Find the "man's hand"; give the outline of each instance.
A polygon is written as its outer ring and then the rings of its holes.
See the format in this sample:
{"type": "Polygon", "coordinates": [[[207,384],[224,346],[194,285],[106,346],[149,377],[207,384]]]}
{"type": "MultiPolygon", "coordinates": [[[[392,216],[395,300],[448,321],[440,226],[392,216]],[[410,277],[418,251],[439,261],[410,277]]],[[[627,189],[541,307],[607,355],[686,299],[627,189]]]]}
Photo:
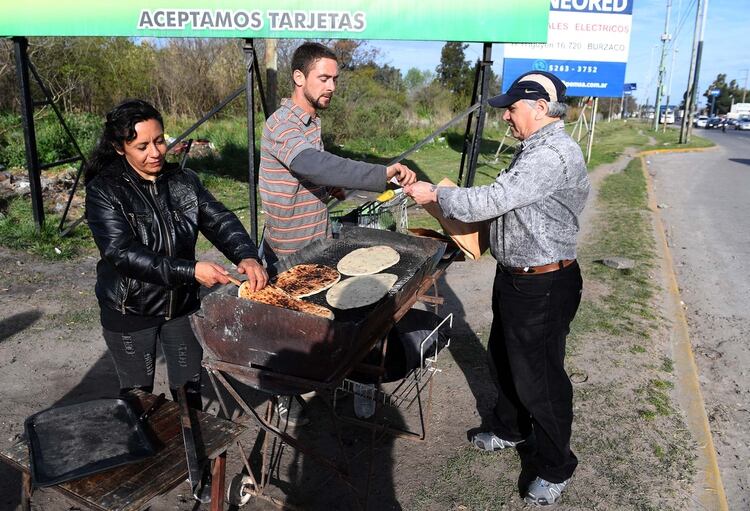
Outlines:
{"type": "Polygon", "coordinates": [[[265,269],[257,260],[250,258],[244,259],[237,265],[238,272],[246,275],[247,279],[247,285],[251,291],[256,291],[265,287],[268,282],[268,275],[265,269]]]}
{"type": "Polygon", "coordinates": [[[417,204],[422,205],[430,203],[437,202],[437,186],[430,183],[419,181],[404,188],[404,192],[411,197],[412,197],[417,204]]]}
{"type": "Polygon", "coordinates": [[[403,164],[397,163],[388,167],[387,168],[386,178],[389,180],[395,177],[401,186],[406,186],[415,183],[417,179],[415,172],[411,170],[403,164]]]}
{"type": "Polygon", "coordinates": [[[210,288],[217,284],[226,284],[230,281],[227,277],[228,271],[220,265],[207,261],[198,261],[195,266],[195,279],[202,285],[208,288],[210,288]]]}
{"type": "Polygon", "coordinates": [[[329,188],[329,195],[336,199],[340,201],[342,201],[346,200],[346,193],[344,189],[337,187],[331,187],[333,188],[329,188]]]}

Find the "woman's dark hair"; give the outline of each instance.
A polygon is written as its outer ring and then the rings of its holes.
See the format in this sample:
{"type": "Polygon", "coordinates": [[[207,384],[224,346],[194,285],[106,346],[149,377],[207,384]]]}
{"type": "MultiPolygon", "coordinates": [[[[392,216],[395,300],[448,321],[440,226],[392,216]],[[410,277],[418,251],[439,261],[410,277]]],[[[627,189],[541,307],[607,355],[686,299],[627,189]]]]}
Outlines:
{"type": "Polygon", "coordinates": [[[163,126],[162,115],[150,104],[142,100],[130,99],[124,101],[111,110],[106,116],[106,120],[102,134],[85,167],[85,183],[87,184],[113,161],[119,157],[116,149],[122,149],[126,142],[134,140],[137,135],[135,129],[137,123],[153,119],[157,120],[163,126]]]}

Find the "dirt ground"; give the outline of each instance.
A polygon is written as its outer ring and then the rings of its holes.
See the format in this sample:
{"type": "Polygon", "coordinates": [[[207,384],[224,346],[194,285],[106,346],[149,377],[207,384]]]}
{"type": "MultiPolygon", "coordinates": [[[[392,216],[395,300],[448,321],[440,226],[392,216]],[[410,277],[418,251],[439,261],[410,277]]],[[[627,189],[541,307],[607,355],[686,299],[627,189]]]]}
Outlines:
{"type": "MultiPolygon", "coordinates": [[[[520,467],[516,454],[476,455],[466,443],[467,432],[481,424],[495,397],[486,364],[484,345],[491,320],[490,287],[495,262],[487,256],[480,261],[453,263],[439,288],[446,300],[442,313],[454,313],[453,344],[442,353],[434,384],[434,399],[427,440],[420,442],[385,437],[375,445],[368,508],[377,510],[404,509],[485,509],[476,503],[501,492],[504,509],[524,508],[516,487],[520,467]],[[464,494],[465,502],[451,499],[451,488],[443,488],[453,466],[458,472],[463,462],[469,466],[471,478],[462,482],[476,489],[476,502],[464,494]],[[503,456],[503,469],[498,472],[497,456],[503,456]]],[[[93,293],[96,258],[92,256],[71,262],[53,263],[0,248],[0,378],[2,413],[0,420],[0,447],[18,441],[25,417],[53,405],[117,395],[117,378],[101,337],[97,306],[93,293]]],[[[621,434],[640,430],[627,396],[641,382],[636,374],[604,403],[592,403],[601,395],[587,389],[620,385],[629,369],[616,362],[618,339],[612,336],[580,347],[570,362],[571,370],[586,375],[586,383],[576,387],[575,433],[584,429],[603,443],[585,446],[574,443],[582,463],[561,509],[662,509],[692,508],[690,481],[662,481],[643,491],[646,496],[627,505],[608,500],[616,489],[617,477],[633,477],[639,466],[618,466],[615,458],[604,456],[601,449],[616,449],[621,434]],[[613,411],[606,422],[592,415],[591,410],[602,406],[613,411]],[[669,490],[660,500],[660,487],[669,490]]],[[[304,509],[355,509],[351,492],[329,472],[287,447],[282,450],[270,494],[304,509]]],[[[361,492],[367,478],[370,434],[365,430],[349,426],[343,428],[344,448],[351,460],[352,477],[361,492]]],[[[310,401],[311,424],[294,432],[302,440],[326,452],[334,452],[336,443],[320,397],[310,401]]],[[[0,511],[19,509],[20,475],[0,462],[0,511]]],[[[189,497],[186,484],[155,500],[151,508],[156,511],[199,509],[189,497]]],[[[35,492],[32,509],[48,511],[71,511],[78,508],[49,489],[35,492]]],[[[258,428],[251,421],[241,420],[249,428],[241,439],[249,453],[256,442],[258,428]]],[[[227,479],[241,470],[240,454],[236,446],[229,450],[227,479]]],[[[415,426],[415,409],[394,411],[391,420],[415,426]]],[[[624,159],[591,175],[594,182],[624,166],[624,159]]],[[[262,409],[265,396],[247,389],[243,393],[251,404],[262,409]]],[[[218,405],[204,377],[205,397],[209,411],[216,413],[218,405]]],[[[166,391],[165,368],[160,360],[155,392],[166,391]]],[[[260,499],[254,499],[242,509],[275,509],[260,499]]],[[[351,398],[339,402],[339,412],[351,413],[351,398]]],[[[660,356],[665,346],[658,346],[642,357],[660,356]]],[[[594,286],[585,289],[588,296],[595,296],[599,290],[594,286]]],[[[597,214],[592,206],[586,219],[597,214]]],[[[623,445],[629,450],[640,446],[623,445]]]]}

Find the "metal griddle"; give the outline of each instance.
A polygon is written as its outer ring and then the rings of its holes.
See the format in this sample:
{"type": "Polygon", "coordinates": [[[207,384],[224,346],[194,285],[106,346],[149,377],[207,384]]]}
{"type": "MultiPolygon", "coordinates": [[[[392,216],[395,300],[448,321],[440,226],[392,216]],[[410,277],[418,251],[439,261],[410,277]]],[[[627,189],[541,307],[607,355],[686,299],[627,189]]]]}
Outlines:
{"type": "Polygon", "coordinates": [[[156,453],[156,447],[144,425],[128,401],[121,399],[98,399],[81,403],[50,408],[37,413],[27,418],[24,425],[30,453],[30,468],[33,484],[37,487],[44,487],[90,475],[152,456],[156,453]]]}
{"type": "MultiPolygon", "coordinates": [[[[235,289],[229,288],[209,294],[203,301],[201,309],[190,318],[197,337],[208,356],[208,363],[257,389],[280,394],[295,394],[315,388],[334,385],[342,379],[352,368],[392,326],[394,314],[414,295],[422,282],[435,268],[445,250],[445,243],[433,239],[421,238],[375,229],[353,227],[342,230],[340,238],[317,240],[291,256],[281,260],[269,271],[272,275],[302,263],[316,263],[334,267],[343,256],[356,249],[378,245],[388,245],[398,251],[401,257],[398,263],[383,271],[398,275],[398,280],[389,293],[376,303],[355,309],[343,310],[332,308],[336,318],[332,320],[237,298],[235,289]]],[[[329,307],[322,292],[304,300],[329,307]]]]}

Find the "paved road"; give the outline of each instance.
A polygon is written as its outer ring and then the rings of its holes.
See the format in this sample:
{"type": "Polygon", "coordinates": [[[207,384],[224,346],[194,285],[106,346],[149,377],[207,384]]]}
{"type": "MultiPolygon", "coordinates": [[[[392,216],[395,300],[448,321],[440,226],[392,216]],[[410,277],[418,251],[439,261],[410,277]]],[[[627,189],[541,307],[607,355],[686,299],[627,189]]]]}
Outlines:
{"type": "Polygon", "coordinates": [[[696,129],[693,133],[709,138],[718,144],[718,150],[700,153],[679,153],[649,157],[656,197],[670,244],[682,297],[686,305],[690,334],[696,357],[701,385],[730,509],[750,509],[750,358],[750,131],[726,131],[696,129]]]}

